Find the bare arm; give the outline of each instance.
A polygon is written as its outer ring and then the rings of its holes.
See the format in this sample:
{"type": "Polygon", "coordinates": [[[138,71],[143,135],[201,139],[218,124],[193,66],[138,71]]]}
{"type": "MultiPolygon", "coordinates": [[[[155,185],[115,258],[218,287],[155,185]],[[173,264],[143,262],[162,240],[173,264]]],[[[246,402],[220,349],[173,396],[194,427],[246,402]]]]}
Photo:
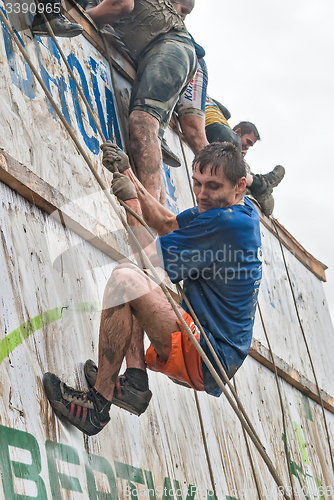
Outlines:
{"type": "Polygon", "coordinates": [[[102,26],[109,23],[112,24],[118,20],[130,14],[134,8],[134,0],[104,0],[96,6],[88,10],[88,13],[93,20],[98,26],[102,26]]]}
{"type": "MultiPolygon", "coordinates": [[[[151,262],[155,266],[162,266],[163,263],[157,253],[156,242],[148,232],[145,227],[143,227],[139,221],[128,212],[127,213],[127,219],[128,223],[135,235],[138,241],[144,250],[151,262]]],[[[138,214],[138,215],[142,216],[141,206],[138,198],[132,198],[124,202],[138,214]]],[[[138,249],[135,244],[131,243],[133,249],[136,254],[138,254],[138,249]]],[[[140,256],[136,259],[140,262],[140,256]]]]}
{"type": "Polygon", "coordinates": [[[141,210],[142,215],[146,223],[152,228],[156,230],[159,236],[161,236],[174,231],[179,228],[175,215],[164,207],[149,193],[135,176],[130,168],[122,172],[128,176],[135,186],[141,210]]]}
{"type": "MultiPolygon", "coordinates": [[[[124,152],[120,152],[116,144],[109,142],[105,142],[99,146],[103,152],[102,164],[109,170],[114,173],[121,173],[126,176],[131,182],[137,195],[141,209],[141,213],[146,223],[152,228],[156,230],[159,236],[161,236],[171,232],[178,228],[176,217],[168,210],[159,203],[144,187],[132,172],[130,165],[128,156],[124,152]]],[[[119,193],[120,197],[124,200],[121,193],[119,193]]]]}

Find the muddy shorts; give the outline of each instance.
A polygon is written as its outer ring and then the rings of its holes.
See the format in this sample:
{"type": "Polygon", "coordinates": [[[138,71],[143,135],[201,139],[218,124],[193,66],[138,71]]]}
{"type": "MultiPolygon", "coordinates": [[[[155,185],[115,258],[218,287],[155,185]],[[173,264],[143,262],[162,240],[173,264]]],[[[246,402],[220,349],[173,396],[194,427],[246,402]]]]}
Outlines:
{"type": "Polygon", "coordinates": [[[152,43],[147,48],[139,58],[136,78],[133,85],[129,109],[129,113],[134,110],[140,110],[148,113],[153,116],[159,121],[161,130],[164,131],[167,127],[174,107],[178,100],[179,96],[187,86],[192,79],[196,71],[197,65],[197,59],[193,45],[187,33],[183,34],[174,30],[160,36],[152,43]]]}
{"type": "MultiPolygon", "coordinates": [[[[179,321],[177,321],[181,331],[172,333],[172,347],[169,357],[167,361],[162,360],[157,354],[154,348],[151,344],[146,353],[145,358],[147,366],[150,370],[163,373],[171,378],[187,384],[194,389],[200,391],[204,391],[204,387],[201,357],[190,340],[186,332],[179,321]]],[[[189,314],[185,313],[183,318],[195,336],[198,342],[200,342],[200,331],[189,314]]]]}
{"type": "Polygon", "coordinates": [[[192,115],[193,116],[205,117],[205,108],[208,76],[206,64],[203,58],[198,60],[198,64],[196,73],[194,77],[188,85],[185,91],[180,96],[175,109],[179,117],[192,115]]]}

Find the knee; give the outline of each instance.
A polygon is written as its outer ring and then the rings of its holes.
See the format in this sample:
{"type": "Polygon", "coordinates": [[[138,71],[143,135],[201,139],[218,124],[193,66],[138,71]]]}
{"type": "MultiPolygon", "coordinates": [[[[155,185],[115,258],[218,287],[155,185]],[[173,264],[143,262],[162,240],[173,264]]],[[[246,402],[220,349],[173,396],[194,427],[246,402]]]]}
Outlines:
{"type": "Polygon", "coordinates": [[[138,281],[141,277],[145,277],[144,273],[136,266],[131,263],[124,263],[116,266],[113,271],[109,280],[112,281],[114,285],[119,285],[120,283],[125,284],[129,284],[134,281],[138,281]]]}
{"type": "Polygon", "coordinates": [[[122,264],[118,264],[114,269],[112,272],[110,279],[119,279],[119,278],[123,279],[123,277],[133,273],[136,269],[136,265],[129,263],[124,263],[122,264]]]}
{"type": "Polygon", "coordinates": [[[134,276],[137,269],[136,266],[130,263],[123,263],[125,264],[120,264],[115,267],[111,274],[106,286],[104,296],[105,298],[108,297],[116,291],[122,290],[124,292],[127,288],[127,287],[132,281],[134,276]]]}

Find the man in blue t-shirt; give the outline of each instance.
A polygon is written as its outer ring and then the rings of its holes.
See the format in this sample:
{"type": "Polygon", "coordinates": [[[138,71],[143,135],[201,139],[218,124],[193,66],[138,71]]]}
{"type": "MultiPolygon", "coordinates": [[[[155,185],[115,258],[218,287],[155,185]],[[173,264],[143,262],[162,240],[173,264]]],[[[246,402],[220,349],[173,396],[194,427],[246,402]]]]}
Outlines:
{"type": "MultiPolygon", "coordinates": [[[[159,238],[155,241],[133,216],[127,213],[128,220],[141,244],[154,265],[163,265],[173,284],[183,280],[185,293],[229,377],[233,376],[244,360],[250,348],[257,298],[262,271],[259,217],[255,208],[244,194],[246,186],[245,164],[239,151],[231,143],[216,143],[207,146],[196,155],[193,164],[193,186],[198,206],[175,216],[156,201],[143,187],[131,172],[127,157],[119,157],[113,144],[103,146],[104,160],[114,167],[112,192],[146,220],[147,224],[157,231],[159,238]],[[124,170],[126,176],[116,170],[124,170]]],[[[146,410],[152,395],[148,387],[147,368],[160,372],[197,390],[219,397],[221,391],[198,354],[161,289],[134,264],[121,264],[114,269],[105,289],[99,341],[99,368],[89,359],[83,368],[91,390],[85,392],[74,390],[49,373],[44,376],[45,391],[55,411],[87,434],[96,434],[109,422],[109,407],[113,404],[139,415],[146,410]],[[144,330],[152,344],[144,355],[144,330]],[[127,365],[125,374],[117,376],[125,357],[127,365]]],[[[208,348],[185,304],[178,306],[183,317],[213,364],[218,369],[208,348]]]]}

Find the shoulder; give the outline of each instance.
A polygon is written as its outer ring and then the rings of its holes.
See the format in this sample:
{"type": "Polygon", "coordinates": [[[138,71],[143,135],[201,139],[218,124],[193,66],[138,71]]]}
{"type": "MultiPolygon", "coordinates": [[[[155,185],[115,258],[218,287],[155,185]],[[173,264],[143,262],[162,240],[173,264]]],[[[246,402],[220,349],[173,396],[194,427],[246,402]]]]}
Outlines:
{"type": "Polygon", "coordinates": [[[176,220],[180,228],[184,227],[191,223],[194,219],[198,217],[198,209],[197,207],[193,207],[182,212],[176,216],[176,220]]]}
{"type": "Polygon", "coordinates": [[[244,204],[239,204],[224,208],[210,210],[199,215],[198,218],[204,223],[226,229],[227,228],[241,228],[254,225],[259,223],[259,216],[257,210],[247,197],[245,197],[244,204]]]}

